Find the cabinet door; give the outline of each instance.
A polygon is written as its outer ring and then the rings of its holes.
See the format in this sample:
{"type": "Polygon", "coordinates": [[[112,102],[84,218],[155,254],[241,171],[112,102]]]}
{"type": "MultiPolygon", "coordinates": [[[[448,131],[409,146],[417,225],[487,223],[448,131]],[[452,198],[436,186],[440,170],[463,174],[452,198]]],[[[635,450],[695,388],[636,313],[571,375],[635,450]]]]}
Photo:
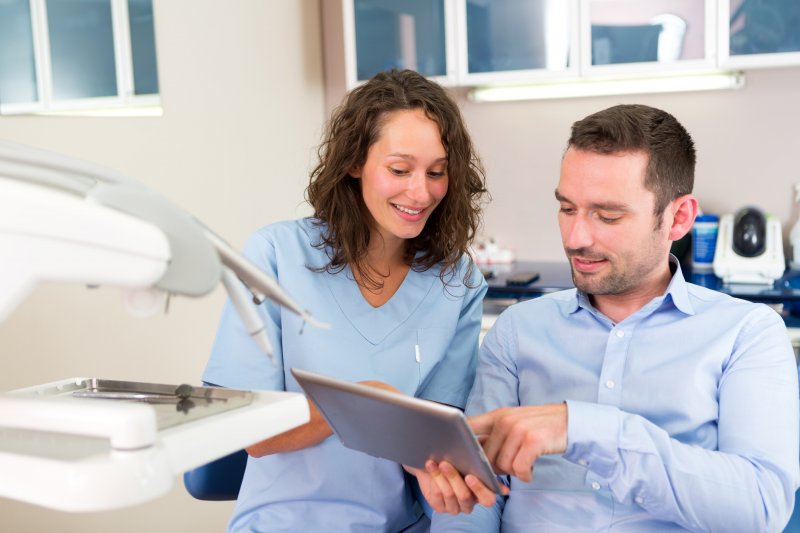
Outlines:
{"type": "Polygon", "coordinates": [[[459,82],[468,85],[486,82],[536,80],[556,77],[561,78],[577,75],[578,21],[578,2],[574,0],[458,0],[459,54],[459,82]]]}
{"type": "Polygon", "coordinates": [[[450,2],[445,0],[344,0],[343,5],[347,82],[348,90],[379,72],[393,68],[414,70],[445,84],[452,83],[454,72],[451,39],[451,34],[454,23],[450,2]]]}
{"type": "Polygon", "coordinates": [[[582,0],[581,10],[582,16],[582,74],[638,74],[656,72],[713,68],[716,61],[715,23],[716,15],[712,0],[599,0],[582,0]]]}
{"type": "Polygon", "coordinates": [[[720,62],[723,67],[734,68],[743,68],[800,65],[800,0],[720,0],[720,62]]]}

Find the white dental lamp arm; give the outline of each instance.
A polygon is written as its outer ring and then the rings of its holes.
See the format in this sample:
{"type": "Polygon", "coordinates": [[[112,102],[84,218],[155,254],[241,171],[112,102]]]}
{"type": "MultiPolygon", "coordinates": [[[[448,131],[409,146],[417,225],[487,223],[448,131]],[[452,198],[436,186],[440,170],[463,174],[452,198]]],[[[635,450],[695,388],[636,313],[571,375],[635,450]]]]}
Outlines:
{"type": "Polygon", "coordinates": [[[264,324],[255,307],[252,301],[248,300],[247,292],[235,275],[229,268],[223,266],[222,281],[229,295],[231,302],[236,309],[247,331],[262,351],[268,354],[274,366],[275,361],[272,355],[272,347],[265,329],[264,324]]]}
{"type": "Polygon", "coordinates": [[[328,329],[330,325],[314,320],[309,313],[298,306],[274,280],[236,251],[221,238],[210,230],[206,229],[206,235],[218,251],[222,263],[233,271],[237,276],[250,290],[255,298],[261,301],[265,297],[301,316],[304,320],[319,328],[328,329]]]}
{"type": "MultiPolygon", "coordinates": [[[[56,154],[0,141],[0,257],[4,258],[0,265],[0,322],[4,319],[40,281],[76,282],[91,285],[111,285],[123,287],[136,297],[126,298],[126,303],[142,306],[145,312],[159,309],[159,300],[147,295],[166,293],[199,296],[209,293],[222,280],[244,323],[255,331],[260,330],[254,301],[248,302],[240,285],[232,292],[233,283],[224,277],[227,268],[258,298],[267,297],[317,326],[322,326],[287,295],[278,284],[195,218],[150,189],[115,172],[56,154]]],[[[262,348],[267,349],[270,344],[257,341],[262,348]]]]}

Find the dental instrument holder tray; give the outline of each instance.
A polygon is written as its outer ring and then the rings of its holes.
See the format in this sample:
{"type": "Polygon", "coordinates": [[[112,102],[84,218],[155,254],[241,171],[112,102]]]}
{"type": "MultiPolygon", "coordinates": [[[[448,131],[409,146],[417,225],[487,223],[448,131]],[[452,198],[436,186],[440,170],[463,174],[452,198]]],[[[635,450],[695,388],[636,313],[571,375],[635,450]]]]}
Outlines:
{"type": "MultiPolygon", "coordinates": [[[[215,387],[195,387],[187,385],[170,385],[153,383],[122,381],[90,378],[76,381],[74,387],[70,385],[51,393],[56,394],[71,394],[73,397],[119,401],[129,401],[147,403],[155,410],[157,425],[159,430],[240,407],[252,403],[253,392],[215,387]]],[[[40,394],[50,394],[47,390],[40,394]]]]}
{"type": "Polygon", "coordinates": [[[103,511],[142,503],[163,495],[171,489],[176,477],[186,471],[307,422],[309,418],[308,405],[303,394],[280,391],[248,391],[210,387],[118,381],[94,378],[73,378],[0,394],[0,433],[0,497],[7,497],[67,512],[103,511]]]}

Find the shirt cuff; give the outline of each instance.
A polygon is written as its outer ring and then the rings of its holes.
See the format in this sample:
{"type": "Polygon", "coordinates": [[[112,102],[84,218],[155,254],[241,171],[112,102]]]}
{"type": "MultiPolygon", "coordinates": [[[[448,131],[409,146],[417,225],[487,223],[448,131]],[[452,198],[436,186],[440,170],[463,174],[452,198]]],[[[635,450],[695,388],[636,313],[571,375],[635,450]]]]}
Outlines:
{"type": "Polygon", "coordinates": [[[576,401],[567,401],[568,413],[567,447],[563,457],[570,462],[583,466],[603,478],[610,479],[614,474],[618,463],[621,423],[621,413],[618,408],[612,406],[576,401]]]}

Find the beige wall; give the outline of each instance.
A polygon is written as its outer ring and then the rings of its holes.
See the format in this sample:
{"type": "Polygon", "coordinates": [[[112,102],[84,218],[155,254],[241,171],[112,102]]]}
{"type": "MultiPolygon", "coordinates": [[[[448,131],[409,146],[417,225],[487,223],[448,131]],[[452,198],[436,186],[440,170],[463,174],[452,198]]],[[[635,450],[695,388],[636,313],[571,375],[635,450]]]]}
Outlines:
{"type": "MultiPolygon", "coordinates": [[[[324,117],[319,3],[315,1],[241,0],[155,0],[156,33],[164,117],[156,118],[82,118],[0,117],[0,138],[42,147],[103,164],[142,181],[193,213],[239,248],[251,231],[267,222],[307,214],[301,203],[308,170],[324,117]]],[[[0,324],[0,391],[76,376],[91,376],[172,383],[199,382],[225,295],[220,288],[204,299],[174,298],[167,316],[139,320],[127,316],[121,305],[119,291],[109,288],[90,291],[77,285],[40,287],[7,322],[0,324]]],[[[0,498],[1,531],[16,532],[214,532],[223,531],[233,504],[196,502],[186,495],[179,479],[169,496],[140,506],[107,513],[65,514],[0,498]]]]}
{"type": "Polygon", "coordinates": [[[731,212],[745,205],[755,205],[779,218],[787,236],[798,215],[794,200],[793,184],[800,181],[800,67],[748,71],[746,88],[742,90],[674,94],[477,104],[460,97],[463,113],[486,166],[488,183],[493,200],[486,212],[483,235],[495,237],[501,246],[515,248],[518,258],[534,260],[564,260],[556,219],[557,206],[553,195],[558,179],[560,159],[573,122],[595,111],[620,103],[642,103],[662,108],[675,115],[693,136],[698,152],[695,192],[705,212],[721,214],[731,212]]]}

